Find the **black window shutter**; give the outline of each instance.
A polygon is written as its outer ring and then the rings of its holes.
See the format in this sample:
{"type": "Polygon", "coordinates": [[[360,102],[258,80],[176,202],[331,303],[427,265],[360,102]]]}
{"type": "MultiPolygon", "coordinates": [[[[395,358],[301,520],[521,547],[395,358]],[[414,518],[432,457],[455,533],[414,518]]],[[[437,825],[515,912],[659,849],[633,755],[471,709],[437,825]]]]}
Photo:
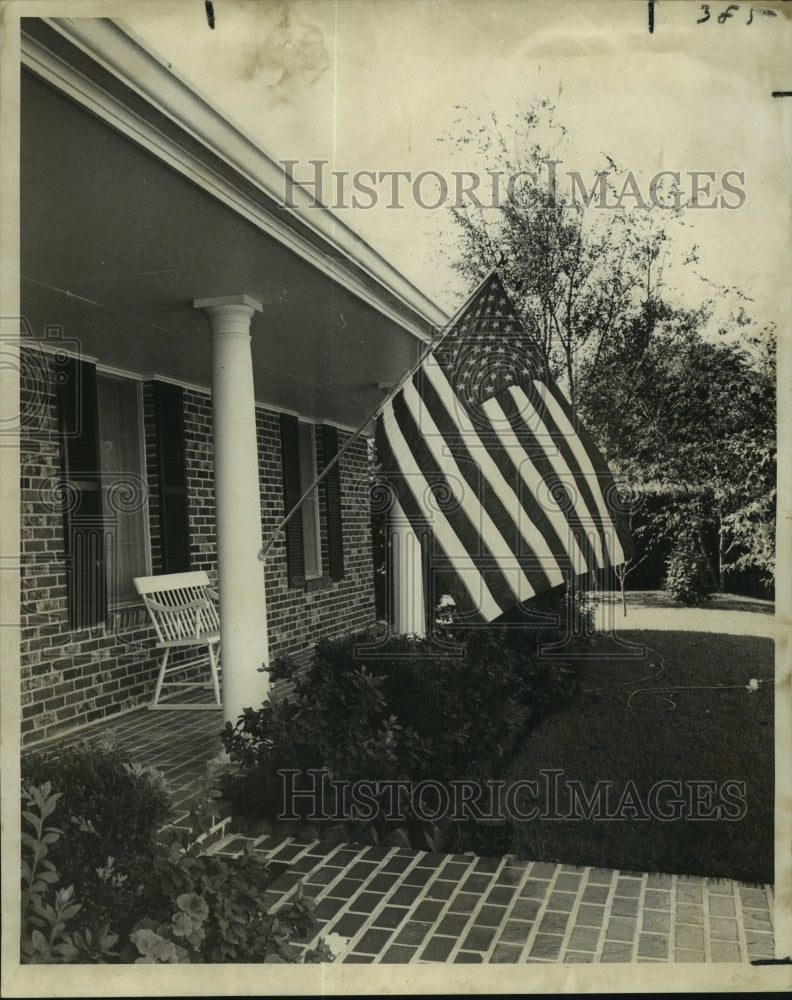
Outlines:
{"type": "MultiPolygon", "coordinates": [[[[280,420],[284,505],[284,514],[288,514],[301,497],[299,449],[299,425],[297,417],[287,414],[281,414],[280,420]]],[[[284,529],[286,546],[288,582],[291,587],[301,582],[305,575],[302,518],[298,512],[288,523],[284,529]]]]}
{"type": "Polygon", "coordinates": [[[183,572],[190,569],[190,544],[187,484],[185,454],[183,390],[181,386],[155,381],[153,385],[155,414],[157,468],[160,508],[161,569],[165,573],[183,572]]]}
{"type": "MultiPolygon", "coordinates": [[[[324,497],[328,536],[328,545],[329,574],[332,580],[341,580],[344,576],[344,553],[340,477],[340,469],[338,461],[326,475],[324,497]]],[[[325,466],[338,454],[338,429],[329,425],[322,425],[321,429],[323,449],[323,459],[325,466]]]]}
{"type": "Polygon", "coordinates": [[[66,498],[64,505],[64,532],[67,569],[67,588],[69,627],[74,630],[92,627],[106,620],[107,610],[107,593],[105,571],[105,545],[102,506],[100,461],[98,441],[98,422],[96,370],[94,365],[75,358],[58,355],[55,360],[56,391],[61,447],[61,466],[66,498]]]}

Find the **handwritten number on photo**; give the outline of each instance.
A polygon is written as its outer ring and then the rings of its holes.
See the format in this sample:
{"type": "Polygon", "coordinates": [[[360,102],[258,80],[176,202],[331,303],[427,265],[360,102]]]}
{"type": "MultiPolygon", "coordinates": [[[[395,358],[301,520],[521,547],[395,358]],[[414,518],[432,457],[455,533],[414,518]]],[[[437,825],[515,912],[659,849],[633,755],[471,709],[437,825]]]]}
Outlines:
{"type": "MultiPolygon", "coordinates": [[[[740,4],[730,4],[717,16],[717,22],[722,25],[728,20],[734,17],[735,13],[740,10],[740,4]]],[[[751,5],[748,19],[745,23],[749,26],[753,21],[755,13],[765,16],[776,17],[777,13],[772,10],[761,8],[756,8],[751,5]]],[[[703,12],[703,16],[697,19],[696,23],[701,24],[705,23],[711,19],[711,5],[707,3],[700,4],[700,8],[703,12]]]]}

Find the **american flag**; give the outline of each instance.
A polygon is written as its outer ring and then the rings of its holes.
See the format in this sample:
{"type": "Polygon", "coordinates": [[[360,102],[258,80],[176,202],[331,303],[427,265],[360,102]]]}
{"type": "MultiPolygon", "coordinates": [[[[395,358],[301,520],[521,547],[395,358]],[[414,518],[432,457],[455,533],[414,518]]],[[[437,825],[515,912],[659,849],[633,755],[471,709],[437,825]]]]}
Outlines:
{"type": "Polygon", "coordinates": [[[630,536],[618,511],[618,499],[611,473],[588,432],[578,422],[569,403],[548,372],[543,356],[516,314],[497,273],[493,272],[431,353],[382,408],[374,435],[382,471],[419,538],[426,538],[430,573],[453,599],[463,619],[488,622],[539,593],[595,570],[623,564],[633,551],[630,536]]]}

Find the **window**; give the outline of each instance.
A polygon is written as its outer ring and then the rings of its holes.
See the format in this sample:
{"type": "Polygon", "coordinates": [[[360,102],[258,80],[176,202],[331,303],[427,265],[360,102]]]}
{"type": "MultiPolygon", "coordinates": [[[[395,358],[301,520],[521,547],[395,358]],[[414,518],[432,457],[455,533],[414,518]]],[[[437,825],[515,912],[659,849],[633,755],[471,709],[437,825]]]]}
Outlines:
{"type": "Polygon", "coordinates": [[[148,567],[146,485],[140,422],[140,385],[134,381],[97,374],[97,397],[102,506],[106,542],[105,573],[108,601],[111,606],[138,600],[132,579],[148,574],[148,567]]]}
{"type": "MultiPolygon", "coordinates": [[[[320,484],[303,502],[300,510],[287,525],[285,530],[288,580],[291,587],[324,577],[338,581],[344,576],[339,470],[336,464],[320,484]],[[323,519],[326,526],[326,568],[322,559],[323,543],[321,528],[323,519]]],[[[326,425],[316,426],[291,415],[281,414],[281,439],[284,497],[284,513],[291,511],[317,476],[319,469],[316,452],[317,434],[322,446],[322,460],[324,465],[335,456],[338,450],[337,429],[326,425]]]]}
{"type": "Polygon", "coordinates": [[[141,435],[141,403],[139,383],[126,379],[96,374],[95,365],[60,355],[56,360],[56,385],[61,441],[61,463],[65,498],[63,509],[69,622],[71,629],[89,628],[106,620],[108,606],[136,600],[132,577],[148,573],[147,495],[141,435]]]}

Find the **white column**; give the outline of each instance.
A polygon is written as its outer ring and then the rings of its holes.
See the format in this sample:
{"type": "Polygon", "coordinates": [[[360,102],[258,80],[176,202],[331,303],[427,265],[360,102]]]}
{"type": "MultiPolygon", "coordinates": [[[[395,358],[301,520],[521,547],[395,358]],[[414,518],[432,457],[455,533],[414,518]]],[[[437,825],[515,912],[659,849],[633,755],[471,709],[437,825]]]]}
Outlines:
{"type": "Polygon", "coordinates": [[[246,295],[195,300],[193,305],[207,314],[211,331],[211,369],[215,495],[221,630],[222,693],[224,720],[235,724],[244,707],[258,708],[267,695],[269,677],[259,669],[269,663],[264,573],[258,554],[262,546],[261,509],[250,328],[253,312],[262,312],[262,305],[246,295]]]}
{"type": "Polygon", "coordinates": [[[420,542],[401,506],[396,502],[389,513],[388,534],[389,540],[392,625],[396,632],[424,636],[426,631],[425,626],[423,572],[420,542]]]}

